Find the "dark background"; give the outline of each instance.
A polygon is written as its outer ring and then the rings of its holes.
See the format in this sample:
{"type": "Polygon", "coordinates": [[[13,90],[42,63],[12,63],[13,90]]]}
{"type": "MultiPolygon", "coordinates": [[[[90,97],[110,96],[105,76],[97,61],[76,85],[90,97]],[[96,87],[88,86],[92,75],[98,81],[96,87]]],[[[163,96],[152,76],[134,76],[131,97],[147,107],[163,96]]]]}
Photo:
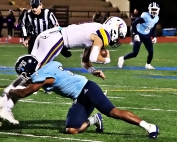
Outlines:
{"type": "Polygon", "coordinates": [[[160,18],[158,23],[160,24],[162,28],[177,28],[177,0],[153,0],[155,1],[151,0],[129,0],[130,2],[130,13],[134,13],[133,12],[134,9],[138,9],[140,15],[142,12],[146,12],[148,11],[148,7],[151,2],[155,2],[159,4],[160,8],[159,17],[160,18]]]}

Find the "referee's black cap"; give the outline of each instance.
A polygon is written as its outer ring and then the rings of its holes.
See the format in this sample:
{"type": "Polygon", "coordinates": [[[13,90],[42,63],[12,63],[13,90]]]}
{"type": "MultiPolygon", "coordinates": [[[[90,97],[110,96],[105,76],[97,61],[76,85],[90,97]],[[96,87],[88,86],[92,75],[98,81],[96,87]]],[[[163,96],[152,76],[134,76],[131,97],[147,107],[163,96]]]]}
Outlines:
{"type": "Polygon", "coordinates": [[[30,4],[33,8],[37,8],[41,3],[41,0],[31,0],[30,3],[30,4]]]}

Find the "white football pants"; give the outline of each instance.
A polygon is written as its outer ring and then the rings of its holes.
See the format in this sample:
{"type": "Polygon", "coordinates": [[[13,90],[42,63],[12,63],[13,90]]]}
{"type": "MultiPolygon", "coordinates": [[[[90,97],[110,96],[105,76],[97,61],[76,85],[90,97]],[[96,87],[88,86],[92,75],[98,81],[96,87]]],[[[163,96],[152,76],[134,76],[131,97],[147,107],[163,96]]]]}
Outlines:
{"type": "Polygon", "coordinates": [[[63,38],[61,34],[58,29],[59,28],[54,28],[47,30],[38,35],[35,41],[31,54],[36,57],[40,64],[40,66],[42,66],[44,65],[55,58],[61,51],[63,47],[64,43],[63,38]]]}

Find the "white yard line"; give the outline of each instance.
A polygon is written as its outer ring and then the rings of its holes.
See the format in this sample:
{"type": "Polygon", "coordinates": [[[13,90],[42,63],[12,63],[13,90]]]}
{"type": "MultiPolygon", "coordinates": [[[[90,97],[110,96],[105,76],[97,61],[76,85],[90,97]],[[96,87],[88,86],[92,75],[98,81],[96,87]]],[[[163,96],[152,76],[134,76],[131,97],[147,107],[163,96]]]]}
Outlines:
{"type": "Polygon", "coordinates": [[[111,96],[107,96],[108,98],[113,99],[124,99],[126,97],[119,97],[111,96]]]}
{"type": "MultiPolygon", "coordinates": [[[[85,50],[83,49],[74,49],[74,48],[69,51],[74,52],[79,52],[85,50]]],[[[108,50],[111,51],[118,51],[116,50],[108,50]]]]}
{"type": "Polygon", "coordinates": [[[69,138],[65,137],[67,138],[62,137],[52,136],[39,136],[30,134],[26,134],[14,133],[4,132],[0,132],[0,134],[8,135],[15,136],[31,137],[34,138],[48,138],[53,139],[66,140],[75,141],[90,142],[102,142],[104,141],[91,140],[86,140],[88,139],[83,140],[85,139],[79,139],[69,138]]]}
{"type": "Polygon", "coordinates": [[[28,100],[25,99],[23,99],[18,101],[23,102],[27,103],[25,102],[30,103],[43,104],[60,104],[71,105],[73,103],[66,103],[68,102],[64,103],[60,103],[46,102],[42,102],[31,100],[26,99],[28,100]]]}
{"type": "MultiPolygon", "coordinates": [[[[130,107],[116,107],[120,109],[121,108],[121,109],[125,109],[140,110],[154,111],[158,111],[171,112],[177,112],[177,110],[168,109],[166,110],[167,109],[155,108],[142,108],[130,107]]],[[[31,99],[25,99],[21,100],[18,101],[22,102],[34,103],[41,104],[54,104],[56,103],[52,103],[54,102],[42,102],[34,101],[31,99]]],[[[73,102],[69,103],[65,102],[67,103],[59,103],[58,101],[58,103],[55,104],[64,104],[69,105],[73,104],[71,103],[73,102]]]]}
{"type": "Polygon", "coordinates": [[[1,78],[0,80],[5,81],[13,81],[15,80],[5,79],[1,78]]]}
{"type": "Polygon", "coordinates": [[[158,97],[158,98],[163,96],[157,95],[145,94],[139,94],[140,96],[147,97],[158,97]]]}

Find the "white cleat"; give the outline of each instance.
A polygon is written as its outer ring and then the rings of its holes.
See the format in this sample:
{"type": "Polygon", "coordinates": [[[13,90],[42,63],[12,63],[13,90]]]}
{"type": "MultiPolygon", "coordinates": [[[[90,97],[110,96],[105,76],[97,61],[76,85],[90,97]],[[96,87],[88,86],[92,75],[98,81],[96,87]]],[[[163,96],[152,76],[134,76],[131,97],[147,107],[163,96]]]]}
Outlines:
{"type": "Polygon", "coordinates": [[[12,112],[7,110],[3,108],[0,110],[0,118],[1,118],[8,121],[9,122],[15,125],[19,124],[19,121],[14,119],[13,113],[12,112]]]}
{"type": "Polygon", "coordinates": [[[151,67],[151,64],[147,64],[146,62],[145,68],[148,69],[152,69],[150,70],[155,69],[152,65],[151,67]]]}
{"type": "Polygon", "coordinates": [[[133,42],[130,42],[130,45],[133,45],[133,42]]]}
{"type": "Polygon", "coordinates": [[[125,60],[124,61],[124,56],[120,56],[122,57],[119,57],[118,62],[118,67],[121,68],[122,68],[123,65],[125,60]]]}
{"type": "Polygon", "coordinates": [[[157,138],[159,133],[159,129],[158,126],[154,125],[155,124],[151,124],[150,123],[148,132],[149,134],[149,138],[157,138]]]}

